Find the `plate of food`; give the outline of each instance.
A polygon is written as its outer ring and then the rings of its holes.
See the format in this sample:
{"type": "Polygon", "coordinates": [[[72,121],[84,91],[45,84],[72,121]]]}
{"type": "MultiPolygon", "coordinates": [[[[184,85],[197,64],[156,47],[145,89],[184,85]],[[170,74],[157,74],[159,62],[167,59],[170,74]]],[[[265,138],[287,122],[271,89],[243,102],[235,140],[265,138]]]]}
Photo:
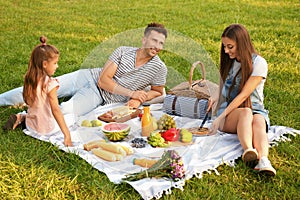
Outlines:
{"type": "Polygon", "coordinates": [[[143,111],[140,109],[135,109],[128,106],[119,106],[121,107],[114,108],[111,110],[107,111],[107,112],[102,114],[99,116],[98,117],[99,120],[106,122],[117,122],[121,123],[137,117],[143,111]]]}
{"type": "Polygon", "coordinates": [[[198,127],[194,127],[190,128],[187,128],[187,130],[189,130],[193,135],[200,136],[205,136],[209,135],[209,129],[205,127],[200,128],[198,127]]]}

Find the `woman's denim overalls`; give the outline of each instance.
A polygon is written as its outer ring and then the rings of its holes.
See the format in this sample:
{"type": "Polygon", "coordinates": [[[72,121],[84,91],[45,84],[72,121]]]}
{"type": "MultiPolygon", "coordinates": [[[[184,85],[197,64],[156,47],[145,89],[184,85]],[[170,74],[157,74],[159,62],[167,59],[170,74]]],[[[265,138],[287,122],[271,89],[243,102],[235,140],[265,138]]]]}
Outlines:
{"type": "MultiPolygon", "coordinates": [[[[231,102],[238,94],[238,91],[241,79],[241,74],[239,70],[240,69],[240,65],[241,64],[236,61],[235,61],[229,72],[229,73],[224,83],[222,90],[222,95],[225,100],[225,102],[221,103],[221,104],[217,112],[217,116],[219,116],[231,102]],[[240,73],[236,76],[235,84],[232,89],[229,97],[228,93],[229,89],[233,82],[236,73],[240,73]]],[[[267,127],[267,131],[270,126],[270,121],[268,116],[268,112],[264,107],[263,103],[256,89],[255,89],[251,95],[252,109],[253,114],[261,114],[265,119],[267,127]]],[[[252,58],[253,62],[257,56],[258,55],[254,55],[253,54],[252,58]]]]}

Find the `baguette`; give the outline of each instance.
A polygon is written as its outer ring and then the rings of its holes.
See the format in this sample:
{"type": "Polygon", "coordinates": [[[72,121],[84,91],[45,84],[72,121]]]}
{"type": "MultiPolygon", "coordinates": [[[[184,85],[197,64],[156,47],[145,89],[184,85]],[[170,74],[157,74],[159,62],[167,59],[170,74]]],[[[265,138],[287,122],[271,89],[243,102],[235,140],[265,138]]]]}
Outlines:
{"type": "Polygon", "coordinates": [[[109,151],[113,153],[117,153],[123,155],[121,156],[126,156],[126,151],[120,146],[116,144],[108,143],[104,142],[100,142],[99,144],[99,148],[100,147],[105,150],[109,151]]]}
{"type": "Polygon", "coordinates": [[[84,144],[84,150],[90,151],[91,149],[100,147],[99,144],[101,142],[105,142],[105,140],[94,140],[96,141],[92,141],[86,144],[84,144]]]}
{"type": "Polygon", "coordinates": [[[104,150],[100,148],[94,148],[91,150],[93,154],[105,160],[110,161],[117,161],[117,158],[115,154],[111,152],[104,150]]]}
{"type": "Polygon", "coordinates": [[[118,146],[122,147],[122,148],[126,153],[126,155],[132,155],[134,152],[132,148],[130,147],[125,146],[121,144],[118,144],[118,146]]]}
{"type": "Polygon", "coordinates": [[[115,154],[117,162],[118,161],[123,160],[124,157],[120,154],[115,154]]]}
{"type": "Polygon", "coordinates": [[[158,160],[146,159],[139,159],[135,158],[133,161],[134,166],[135,165],[138,165],[142,167],[149,168],[153,166],[151,165],[154,165],[157,161],[158,160]]]}

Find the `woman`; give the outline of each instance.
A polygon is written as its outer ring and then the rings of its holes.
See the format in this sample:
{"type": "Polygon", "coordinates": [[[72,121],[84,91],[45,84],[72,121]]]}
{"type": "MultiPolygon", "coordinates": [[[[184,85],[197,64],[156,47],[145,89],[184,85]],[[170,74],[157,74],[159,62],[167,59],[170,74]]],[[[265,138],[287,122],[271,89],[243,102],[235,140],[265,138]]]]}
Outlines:
{"type": "MultiPolygon", "coordinates": [[[[210,130],[213,135],[218,129],[225,132],[237,134],[244,151],[242,158],[245,163],[250,165],[258,162],[254,169],[260,172],[268,175],[275,176],[276,172],[268,159],[268,150],[269,146],[267,132],[270,125],[267,109],[265,110],[263,102],[264,98],[263,91],[268,69],[267,63],[264,58],[257,54],[246,29],[241,24],[232,24],[225,29],[222,35],[222,40],[220,60],[220,73],[221,77],[220,86],[220,93],[218,103],[217,117],[213,122],[210,130]]],[[[217,100],[212,100],[213,104],[217,100]]]]}

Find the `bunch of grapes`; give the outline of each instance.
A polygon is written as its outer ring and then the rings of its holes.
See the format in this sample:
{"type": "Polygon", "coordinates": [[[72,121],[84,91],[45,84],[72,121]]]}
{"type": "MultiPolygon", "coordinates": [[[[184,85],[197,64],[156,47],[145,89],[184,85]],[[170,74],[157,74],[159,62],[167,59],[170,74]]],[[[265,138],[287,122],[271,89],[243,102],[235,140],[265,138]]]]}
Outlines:
{"type": "Polygon", "coordinates": [[[161,130],[169,130],[171,128],[176,128],[176,123],[174,119],[170,115],[166,114],[165,114],[163,115],[162,115],[160,119],[159,119],[157,123],[158,125],[158,129],[161,130]]]}

